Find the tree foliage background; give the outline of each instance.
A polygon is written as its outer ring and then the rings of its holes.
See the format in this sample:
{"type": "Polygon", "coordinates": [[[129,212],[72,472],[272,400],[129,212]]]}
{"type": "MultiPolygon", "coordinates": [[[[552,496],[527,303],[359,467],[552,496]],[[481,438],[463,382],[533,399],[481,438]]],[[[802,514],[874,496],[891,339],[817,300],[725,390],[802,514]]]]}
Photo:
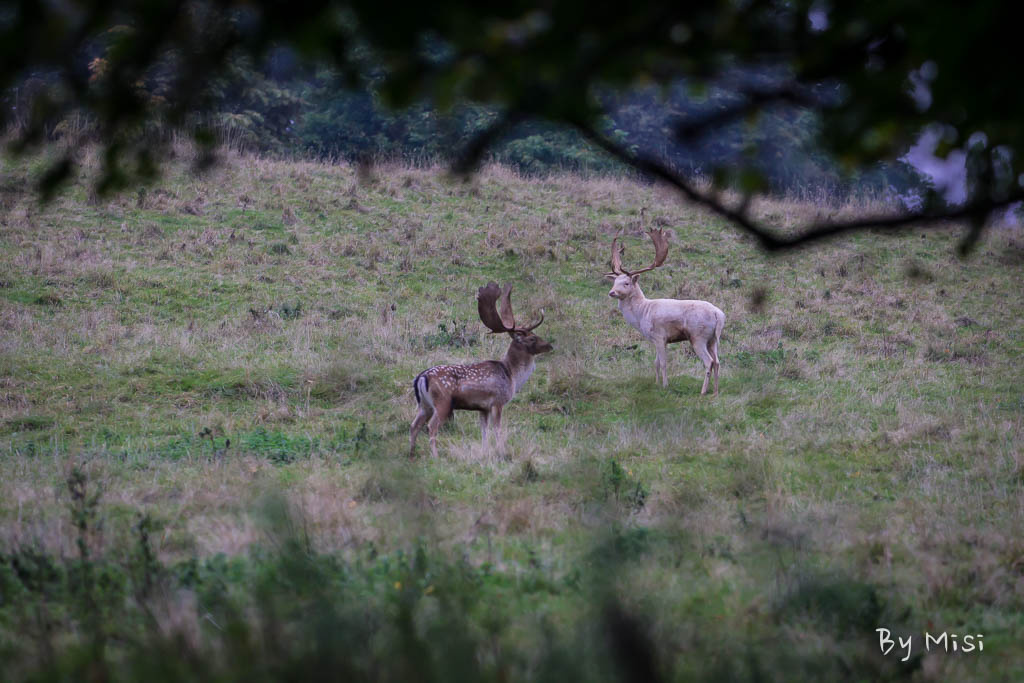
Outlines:
{"type": "MultiPolygon", "coordinates": [[[[676,186],[684,195],[725,216],[773,249],[866,227],[898,230],[926,219],[967,218],[974,225],[963,248],[975,242],[992,213],[1024,198],[1021,180],[1023,94],[1013,84],[1013,64],[1002,53],[1014,38],[1012,10],[1000,2],[927,4],[906,0],[869,6],[809,1],[757,0],[692,4],[643,2],[603,7],[581,2],[482,4],[444,2],[396,10],[380,3],[303,0],[291,3],[184,0],[33,2],[0,3],[2,123],[15,129],[10,145],[16,152],[61,135],[78,145],[97,139],[106,149],[100,191],[156,173],[161,142],[172,130],[188,130],[209,151],[226,135],[251,148],[326,157],[397,156],[448,160],[465,172],[489,156],[533,172],[565,167],[602,172],[627,167],[676,186]],[[969,154],[970,192],[967,203],[951,208],[932,190],[914,211],[806,226],[794,234],[779,234],[746,214],[748,200],[730,206],[716,190],[726,186],[756,193],[907,189],[922,184],[913,171],[896,161],[925,130],[934,132],[940,158],[957,148],[969,154]],[[702,189],[694,175],[713,178],[715,190],[702,189]]],[[[45,176],[44,193],[56,187],[75,166],[71,151],[45,176]]]]}

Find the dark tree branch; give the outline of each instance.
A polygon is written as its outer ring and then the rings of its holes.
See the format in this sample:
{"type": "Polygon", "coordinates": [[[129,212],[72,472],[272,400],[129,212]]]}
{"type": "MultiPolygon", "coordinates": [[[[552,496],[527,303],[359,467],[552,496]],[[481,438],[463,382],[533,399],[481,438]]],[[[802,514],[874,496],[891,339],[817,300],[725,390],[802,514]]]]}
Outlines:
{"type": "Polygon", "coordinates": [[[743,118],[767,106],[779,103],[787,103],[810,109],[818,109],[823,105],[820,101],[799,89],[795,83],[787,83],[777,88],[742,91],[743,101],[703,116],[695,117],[691,120],[680,121],[674,129],[677,139],[682,142],[690,141],[710,131],[721,127],[743,118]]]}
{"type": "Polygon", "coordinates": [[[476,169],[488,149],[503,135],[510,129],[525,118],[524,114],[516,109],[510,109],[499,116],[497,120],[486,128],[476,134],[460,151],[451,166],[452,172],[458,175],[467,175],[476,169]]]}
{"type": "MultiPolygon", "coordinates": [[[[532,116],[543,118],[546,106],[561,92],[579,88],[580,84],[588,84],[593,81],[595,73],[610,61],[621,57],[623,52],[641,43],[668,20],[671,11],[661,8],[640,24],[636,29],[594,48],[591,52],[580,55],[576,63],[568,69],[557,85],[546,87],[536,84],[529,89],[490,126],[476,134],[472,140],[464,146],[451,165],[452,172],[458,175],[470,173],[476,168],[490,147],[511,128],[532,116]]],[[[478,51],[468,51],[454,61],[464,61],[472,58],[490,62],[494,56],[478,51]]]]}
{"type": "Polygon", "coordinates": [[[665,165],[653,159],[635,155],[596,131],[590,124],[578,121],[573,124],[586,138],[616,158],[647,176],[664,182],[674,187],[690,200],[707,208],[730,221],[757,239],[761,247],[769,251],[792,249],[837,236],[866,229],[877,229],[896,232],[916,226],[968,219],[972,221],[972,228],[960,246],[961,254],[969,251],[978,240],[990,214],[1024,200],[1024,189],[1013,192],[999,199],[981,198],[950,209],[909,212],[904,214],[867,216],[845,221],[827,221],[805,225],[792,235],[779,235],[770,228],[751,219],[746,210],[748,202],[744,201],[740,209],[732,209],[716,197],[699,190],[665,165]]]}

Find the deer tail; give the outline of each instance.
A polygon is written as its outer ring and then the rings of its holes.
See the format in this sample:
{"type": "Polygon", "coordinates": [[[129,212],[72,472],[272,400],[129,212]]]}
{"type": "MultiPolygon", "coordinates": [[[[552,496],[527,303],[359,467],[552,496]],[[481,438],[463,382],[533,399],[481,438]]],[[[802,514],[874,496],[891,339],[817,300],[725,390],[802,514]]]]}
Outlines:
{"type": "Polygon", "coordinates": [[[429,380],[425,373],[421,373],[414,379],[413,384],[414,395],[418,405],[425,400],[428,404],[433,405],[428,391],[429,387],[429,380]]]}

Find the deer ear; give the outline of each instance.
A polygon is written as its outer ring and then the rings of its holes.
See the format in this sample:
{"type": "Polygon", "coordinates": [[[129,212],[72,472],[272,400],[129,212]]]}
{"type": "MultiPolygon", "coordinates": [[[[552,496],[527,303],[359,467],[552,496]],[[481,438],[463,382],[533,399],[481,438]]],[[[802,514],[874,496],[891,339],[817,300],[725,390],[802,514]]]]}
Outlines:
{"type": "Polygon", "coordinates": [[[631,276],[630,277],[631,281],[634,285],[636,284],[638,280],[639,274],[635,274],[631,276]]]}
{"type": "Polygon", "coordinates": [[[617,277],[618,276],[613,273],[607,273],[603,275],[604,279],[606,279],[614,281],[617,277]]]}

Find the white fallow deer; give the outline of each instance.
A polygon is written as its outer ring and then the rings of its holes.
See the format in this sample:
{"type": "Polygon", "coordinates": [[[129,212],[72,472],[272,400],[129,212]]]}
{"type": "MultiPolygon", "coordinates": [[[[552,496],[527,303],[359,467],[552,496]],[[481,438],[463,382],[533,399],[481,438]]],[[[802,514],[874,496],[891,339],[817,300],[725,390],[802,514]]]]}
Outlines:
{"type": "Polygon", "coordinates": [[[510,300],[511,284],[502,289],[493,281],[478,290],[478,311],[481,321],[494,333],[508,333],[512,339],[503,360],[490,360],[468,365],[438,365],[422,372],[415,378],[413,385],[418,411],[410,429],[410,457],[413,457],[416,438],[423,425],[427,423],[432,455],[437,458],[436,434],[441,426],[454,410],[470,410],[479,412],[483,445],[487,445],[488,421],[493,430],[500,434],[502,409],[522,387],[535,369],[535,356],[552,350],[552,345],[531,332],[543,322],[543,310],[540,320],[527,327],[516,327],[510,300]],[[500,297],[500,311],[497,306],[500,297]]]}
{"type": "Polygon", "coordinates": [[[614,280],[609,296],[618,300],[619,309],[625,319],[654,345],[656,353],[655,367],[657,380],[664,386],[668,385],[666,345],[687,340],[705,365],[705,374],[701,394],[706,394],[712,375],[714,379],[714,394],[718,393],[719,358],[718,347],[725,320],[724,312],[712,304],[702,300],[647,299],[638,283],[638,275],[663,265],[668,253],[668,241],[662,229],[652,229],[648,233],[655,247],[655,260],[651,265],[634,271],[625,270],[621,264],[622,247],[618,242],[621,232],[613,239],[611,261],[612,271],[604,276],[614,280]]]}

